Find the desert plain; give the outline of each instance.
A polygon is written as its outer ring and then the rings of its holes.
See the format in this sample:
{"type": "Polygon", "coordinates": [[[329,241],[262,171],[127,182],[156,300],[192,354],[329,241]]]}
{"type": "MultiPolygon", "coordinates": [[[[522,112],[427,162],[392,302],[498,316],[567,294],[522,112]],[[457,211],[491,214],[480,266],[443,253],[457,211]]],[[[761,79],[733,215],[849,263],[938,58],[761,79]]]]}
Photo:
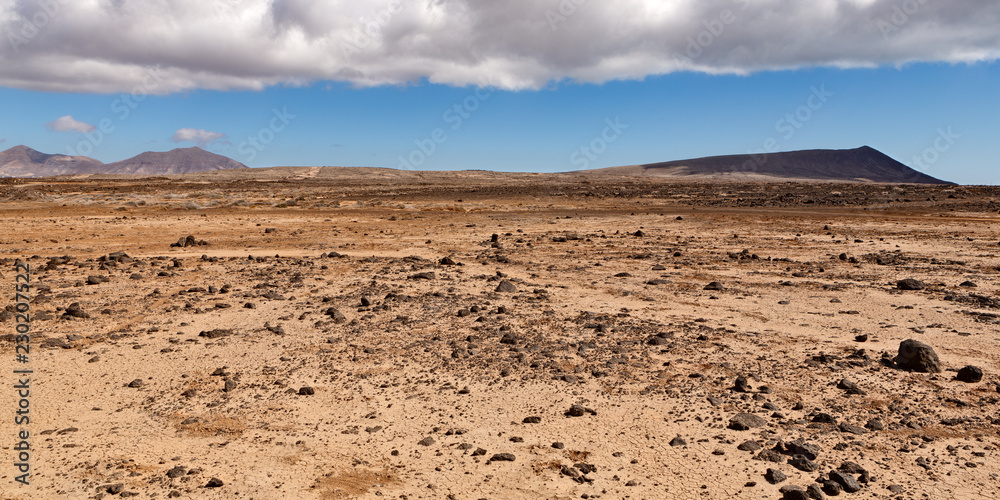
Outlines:
{"type": "Polygon", "coordinates": [[[149,178],[84,176],[0,181],[0,260],[6,312],[0,314],[2,372],[0,498],[435,499],[900,498],[998,498],[1000,478],[1000,188],[872,184],[691,182],[562,174],[427,173],[369,169],[278,168],[149,178]],[[31,266],[29,362],[15,362],[15,263],[19,259],[31,266]],[[899,362],[900,343],[912,339],[933,348],[941,371],[918,371],[899,362]],[[30,425],[15,425],[17,368],[31,367],[30,425]],[[17,482],[15,439],[22,428],[30,430],[30,485],[17,482]]]}

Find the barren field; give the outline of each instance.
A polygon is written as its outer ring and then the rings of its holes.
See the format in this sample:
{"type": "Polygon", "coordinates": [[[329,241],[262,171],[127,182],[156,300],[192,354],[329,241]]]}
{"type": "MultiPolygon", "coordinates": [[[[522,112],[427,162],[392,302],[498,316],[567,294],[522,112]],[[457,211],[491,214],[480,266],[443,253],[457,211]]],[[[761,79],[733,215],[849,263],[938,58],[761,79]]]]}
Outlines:
{"type": "Polygon", "coordinates": [[[703,184],[568,175],[398,172],[381,170],[289,168],[147,179],[115,177],[0,181],[0,271],[6,311],[0,313],[2,488],[3,500],[71,498],[313,499],[706,498],[998,498],[1000,479],[1000,188],[814,184],[703,184]],[[29,362],[16,362],[15,260],[31,265],[29,362]],[[15,425],[17,370],[30,365],[30,425],[15,425]],[[30,430],[30,485],[18,484],[15,446],[20,429],[30,430]],[[927,350],[914,359],[896,354],[908,338],[934,349],[941,372],[927,350]]]}

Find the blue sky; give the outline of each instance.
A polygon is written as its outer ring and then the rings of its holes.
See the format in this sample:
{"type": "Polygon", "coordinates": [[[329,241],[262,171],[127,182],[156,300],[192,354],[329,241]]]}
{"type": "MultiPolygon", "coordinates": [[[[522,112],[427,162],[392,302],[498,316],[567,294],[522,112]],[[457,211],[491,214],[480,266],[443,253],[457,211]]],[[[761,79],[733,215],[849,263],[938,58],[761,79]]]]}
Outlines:
{"type": "MultiPolygon", "coordinates": [[[[968,19],[951,20],[955,33],[946,40],[925,40],[925,53],[897,54],[896,41],[914,47],[923,21],[938,23],[937,36],[948,29],[927,5],[917,4],[905,23],[893,24],[891,3],[859,0],[834,2],[842,13],[849,3],[857,10],[882,8],[881,18],[869,12],[865,36],[885,42],[885,53],[869,53],[834,32],[826,45],[812,41],[828,24],[843,25],[843,19],[812,19],[801,34],[785,33],[786,39],[753,38],[760,28],[774,25],[765,5],[749,0],[718,0],[715,7],[692,13],[685,1],[669,2],[680,10],[657,14],[682,33],[661,48],[670,58],[646,47],[654,38],[635,27],[600,38],[575,38],[573,22],[592,32],[604,22],[601,12],[585,12],[593,4],[578,0],[569,16],[560,15],[559,2],[538,10],[528,33],[539,33],[539,41],[497,49],[498,53],[453,54],[446,49],[451,40],[442,26],[420,24],[421,6],[373,2],[360,24],[376,22],[378,43],[357,39],[351,50],[378,50],[366,66],[310,53],[314,45],[344,49],[346,26],[299,21],[297,33],[314,35],[283,52],[330,67],[327,74],[281,64],[252,75],[235,53],[232,64],[183,45],[170,54],[149,50],[129,56],[98,45],[93,54],[69,53],[58,20],[71,18],[64,11],[15,51],[0,49],[0,133],[0,150],[22,143],[45,153],[82,154],[110,163],[149,150],[160,151],[197,145],[253,166],[377,166],[434,170],[478,169],[551,172],[655,162],[712,155],[821,148],[840,149],[869,145],[929,175],[961,183],[1000,184],[996,145],[1000,143],[1000,65],[996,60],[996,37],[978,30],[977,21],[995,19],[996,7],[969,1],[968,19]],[[416,55],[428,66],[420,70],[384,48],[395,29],[441,41],[416,55]],[[34,62],[47,58],[78,67],[75,83],[66,70],[49,74],[34,62]],[[111,61],[115,67],[86,66],[111,61]],[[941,51],[944,42],[955,50],[941,51]]],[[[271,3],[268,21],[282,27],[298,12],[333,7],[334,2],[301,0],[271,3]]],[[[0,22],[7,7],[7,30],[32,12],[0,3],[0,22]]],[[[513,23],[495,36],[505,40],[522,25],[491,10],[495,24],[513,23]]],[[[475,32],[465,44],[493,48],[497,41],[475,32]]],[[[127,12],[138,25],[150,12],[127,12]]],[[[173,16],[195,15],[187,11],[173,11],[173,16]]]]}

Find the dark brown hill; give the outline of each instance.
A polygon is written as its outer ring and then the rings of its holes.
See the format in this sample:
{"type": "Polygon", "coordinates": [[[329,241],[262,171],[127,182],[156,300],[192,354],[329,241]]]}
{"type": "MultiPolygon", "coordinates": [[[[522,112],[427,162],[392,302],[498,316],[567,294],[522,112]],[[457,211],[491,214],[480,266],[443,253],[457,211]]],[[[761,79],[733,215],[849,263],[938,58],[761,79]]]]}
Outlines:
{"type": "Polygon", "coordinates": [[[933,184],[952,184],[915,170],[868,146],[855,149],[843,150],[809,150],[777,153],[718,156],[640,165],[600,169],[589,171],[598,174],[623,175],[650,177],[673,177],[681,179],[746,180],[806,180],[829,181],[933,184]]]}

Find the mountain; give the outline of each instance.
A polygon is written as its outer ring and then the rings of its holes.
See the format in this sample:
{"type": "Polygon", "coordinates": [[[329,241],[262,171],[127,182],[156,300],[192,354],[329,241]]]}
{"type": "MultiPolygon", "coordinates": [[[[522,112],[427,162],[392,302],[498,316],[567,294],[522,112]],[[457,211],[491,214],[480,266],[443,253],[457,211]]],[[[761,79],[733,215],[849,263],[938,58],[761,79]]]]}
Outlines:
{"type": "Polygon", "coordinates": [[[240,169],[249,167],[230,158],[209,152],[197,147],[180,148],[165,152],[146,152],[129,159],[108,164],[104,173],[114,174],[160,175],[179,174],[229,169],[240,169]]]}
{"type": "Polygon", "coordinates": [[[25,146],[19,145],[4,151],[0,152],[0,177],[40,177],[73,174],[85,174],[100,173],[105,164],[95,159],[82,156],[72,156],[57,154],[45,154],[25,146]]]}
{"type": "Polygon", "coordinates": [[[105,164],[95,159],[81,156],[53,155],[41,153],[21,144],[0,153],[0,177],[41,177],[63,175],[96,174],[122,174],[159,175],[180,174],[228,169],[243,169],[249,167],[226,157],[215,154],[196,147],[177,149],[166,152],[146,152],[129,159],[109,164],[105,164]]]}
{"type": "Polygon", "coordinates": [[[867,145],[856,149],[842,150],[809,150],[788,152],[719,156],[632,166],[606,168],[580,172],[587,173],[700,180],[807,180],[861,182],[935,184],[952,184],[914,170],[867,145]]]}

